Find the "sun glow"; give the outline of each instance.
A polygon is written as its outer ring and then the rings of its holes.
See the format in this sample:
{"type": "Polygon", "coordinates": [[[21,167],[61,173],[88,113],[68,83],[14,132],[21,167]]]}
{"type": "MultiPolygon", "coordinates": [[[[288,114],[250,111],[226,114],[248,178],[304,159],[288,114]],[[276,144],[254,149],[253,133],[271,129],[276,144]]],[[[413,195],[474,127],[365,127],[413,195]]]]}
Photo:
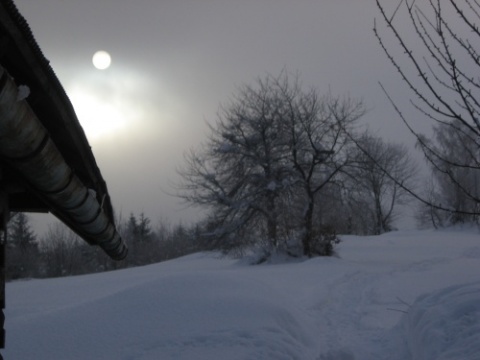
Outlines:
{"type": "Polygon", "coordinates": [[[126,139],[136,139],[155,136],[164,136],[166,120],[170,115],[173,100],[158,83],[152,83],[151,79],[140,72],[117,65],[113,70],[106,72],[93,70],[84,68],[72,75],[70,71],[69,78],[64,81],[66,91],[71,101],[78,119],[89,141],[96,145],[101,142],[122,141],[126,139]]]}
{"type": "Polygon", "coordinates": [[[78,118],[81,123],[83,128],[89,139],[93,139],[110,134],[120,130],[125,127],[127,123],[127,119],[119,106],[111,101],[104,101],[101,97],[97,96],[93,93],[77,88],[76,90],[72,91],[70,96],[78,118]]]}

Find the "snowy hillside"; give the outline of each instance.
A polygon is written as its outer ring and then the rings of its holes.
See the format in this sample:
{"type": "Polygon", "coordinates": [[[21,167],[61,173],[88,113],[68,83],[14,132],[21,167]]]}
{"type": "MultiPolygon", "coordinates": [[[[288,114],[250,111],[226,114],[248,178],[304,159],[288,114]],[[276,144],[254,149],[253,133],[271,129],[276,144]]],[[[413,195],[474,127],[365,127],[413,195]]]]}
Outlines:
{"type": "Polygon", "coordinates": [[[37,360],[100,359],[150,360],[165,359],[304,359],[309,360],[436,359],[480,359],[480,236],[477,229],[464,230],[395,232],[378,237],[345,236],[338,248],[339,257],[313,259],[286,263],[281,261],[257,266],[249,266],[243,261],[221,258],[216,254],[202,253],[151,266],[95,275],[45,280],[20,281],[7,284],[7,348],[2,352],[7,359],[37,360]]]}

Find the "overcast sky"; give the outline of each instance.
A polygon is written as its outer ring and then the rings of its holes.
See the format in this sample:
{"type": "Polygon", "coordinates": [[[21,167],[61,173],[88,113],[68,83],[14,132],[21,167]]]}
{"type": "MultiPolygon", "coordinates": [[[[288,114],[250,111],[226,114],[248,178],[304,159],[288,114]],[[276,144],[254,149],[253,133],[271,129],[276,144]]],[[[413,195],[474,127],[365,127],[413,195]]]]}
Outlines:
{"type": "MultiPolygon", "coordinates": [[[[336,94],[362,98],[369,111],[363,121],[388,140],[404,141],[405,130],[381,91],[377,81],[382,81],[395,93],[401,82],[379,46],[372,31],[374,19],[378,14],[374,0],[126,0],[16,0],[17,6],[29,23],[38,42],[73,102],[80,120],[84,126],[98,164],[107,183],[116,212],[126,217],[131,212],[137,214],[143,211],[154,223],[159,219],[189,223],[195,218],[195,211],[187,210],[176,198],[167,194],[175,192],[171,185],[179,181],[175,169],[182,165],[184,153],[202,142],[208,133],[207,122],[214,122],[220,104],[226,103],[239,85],[252,83],[267,74],[278,75],[282,69],[299,73],[305,88],[315,86],[321,94],[330,90],[336,94]],[[90,59],[97,50],[106,50],[111,54],[112,64],[107,70],[97,70],[90,59]]],[[[386,1],[393,10],[396,2],[386,1]]]]}

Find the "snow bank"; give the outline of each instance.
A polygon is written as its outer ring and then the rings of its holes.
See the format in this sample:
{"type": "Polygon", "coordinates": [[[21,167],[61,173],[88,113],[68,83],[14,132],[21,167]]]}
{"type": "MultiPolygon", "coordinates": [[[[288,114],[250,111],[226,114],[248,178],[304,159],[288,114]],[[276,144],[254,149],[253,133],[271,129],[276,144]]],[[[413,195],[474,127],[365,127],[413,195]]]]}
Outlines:
{"type": "Polygon", "coordinates": [[[93,275],[56,279],[8,282],[6,318],[7,347],[3,352],[6,359],[39,360],[126,359],[131,360],[184,359],[207,360],[215,359],[370,360],[444,360],[449,359],[478,360],[480,351],[480,237],[476,229],[451,231],[413,231],[366,237],[346,236],[338,247],[338,257],[305,259],[292,262],[274,262],[256,266],[210,253],[201,253],[154,265],[93,275]]]}
{"type": "Polygon", "coordinates": [[[480,281],[471,284],[454,286],[422,296],[413,304],[403,322],[406,340],[413,359],[430,360],[437,360],[480,359],[480,281]]]}
{"type": "Polygon", "coordinates": [[[8,284],[10,297],[7,313],[8,345],[5,354],[7,358],[16,359],[196,359],[280,359],[309,358],[308,352],[312,342],[300,321],[301,316],[262,282],[239,276],[224,268],[233,261],[206,254],[197,254],[176,261],[140,268],[96,275],[37,281],[25,281],[8,284]]]}

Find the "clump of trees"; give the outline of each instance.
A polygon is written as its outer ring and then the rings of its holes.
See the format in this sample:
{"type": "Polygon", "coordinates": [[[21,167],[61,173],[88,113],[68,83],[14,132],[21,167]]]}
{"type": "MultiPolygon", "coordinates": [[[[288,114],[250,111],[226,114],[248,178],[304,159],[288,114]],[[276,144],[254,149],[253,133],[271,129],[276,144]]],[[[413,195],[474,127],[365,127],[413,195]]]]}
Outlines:
{"type": "Polygon", "coordinates": [[[23,213],[17,213],[12,216],[8,227],[6,261],[6,279],[11,280],[25,278],[37,278],[79,275],[144,265],[171,259],[201,250],[201,242],[197,241],[198,235],[198,230],[196,226],[172,225],[165,221],[160,221],[157,227],[153,228],[150,219],[142,213],[136,217],[132,212],[127,220],[119,219],[117,222],[121,236],[126,240],[130,250],[128,258],[121,262],[113,261],[98,247],[89,245],[63,224],[59,222],[52,224],[42,238],[38,238],[32,230],[28,216],[23,213]]]}
{"type": "Polygon", "coordinates": [[[372,136],[356,135],[356,123],[366,113],[362,101],[330,94],[320,96],[316,89],[303,90],[298,76],[292,77],[284,71],[278,77],[268,76],[257,81],[254,86],[242,86],[229,105],[220,109],[217,122],[210,127],[211,133],[203,147],[188,152],[185,165],[179,172],[183,179],[178,195],[188,203],[205,208],[207,215],[202,234],[212,246],[228,252],[242,252],[253,247],[259,247],[268,255],[279,250],[294,255],[331,255],[334,243],[338,242],[337,231],[348,232],[380,233],[391,230],[395,206],[404,194],[404,190],[385,176],[385,171],[400,172],[406,182],[413,176],[406,148],[387,144],[372,136]],[[366,215],[362,221],[356,221],[360,213],[366,215]],[[356,145],[364,143],[363,152],[356,145]]]}
{"type": "Polygon", "coordinates": [[[424,2],[401,0],[396,8],[387,11],[381,1],[377,0],[381,22],[375,24],[375,34],[386,55],[414,97],[411,103],[421,116],[422,121],[429,121],[433,128],[433,136],[426,136],[415,129],[415,123],[408,120],[385,90],[397,113],[417,140],[418,147],[423,153],[432,171],[432,180],[423,195],[408,189],[422,204],[419,214],[420,223],[432,223],[435,227],[465,222],[478,223],[480,212],[480,193],[479,189],[480,169],[480,78],[478,74],[480,67],[480,56],[478,49],[480,42],[480,5],[477,1],[463,0],[431,0],[424,2]],[[407,34],[400,30],[405,18],[409,20],[413,33],[407,34]],[[415,52],[409,40],[410,34],[415,41],[415,52]],[[389,35],[394,42],[384,40],[389,35]],[[391,44],[397,42],[397,47],[392,49],[391,44]],[[400,48],[402,53],[395,53],[400,48]]]}

